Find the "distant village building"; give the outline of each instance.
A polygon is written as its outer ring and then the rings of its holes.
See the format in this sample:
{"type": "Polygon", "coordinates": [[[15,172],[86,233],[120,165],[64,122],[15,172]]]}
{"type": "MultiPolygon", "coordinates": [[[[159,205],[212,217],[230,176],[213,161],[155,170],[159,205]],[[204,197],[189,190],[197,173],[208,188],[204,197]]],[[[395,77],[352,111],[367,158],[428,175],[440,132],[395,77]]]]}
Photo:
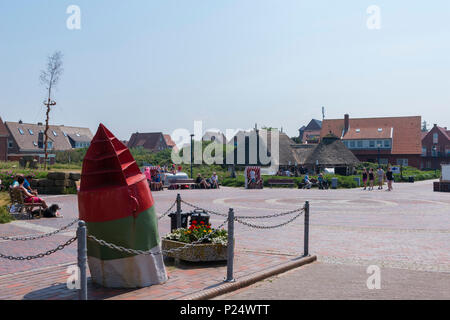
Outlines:
{"type": "Polygon", "coordinates": [[[429,131],[424,133],[422,140],[422,150],[421,169],[440,169],[442,164],[446,164],[450,163],[450,131],[445,127],[440,127],[435,124],[434,123],[434,127],[429,131]]]}
{"type": "Polygon", "coordinates": [[[8,147],[9,133],[0,116],[0,161],[6,161],[7,159],[8,147]]]}
{"type": "Polygon", "coordinates": [[[422,152],[421,139],[421,116],[403,117],[365,118],[350,118],[347,113],[343,119],[325,119],[322,124],[321,139],[330,133],[332,133],[341,139],[347,148],[351,150],[360,161],[386,164],[411,166],[419,168],[421,164],[421,156],[422,152]]]}
{"type": "Polygon", "coordinates": [[[206,131],[202,138],[202,141],[206,141],[217,142],[221,144],[226,144],[227,142],[227,140],[224,134],[220,132],[208,131],[207,133],[206,131]]]}
{"type": "Polygon", "coordinates": [[[307,126],[302,126],[299,130],[299,141],[304,144],[309,143],[319,143],[322,125],[322,121],[316,119],[312,119],[307,126]]]}
{"type": "Polygon", "coordinates": [[[166,143],[168,147],[169,148],[175,150],[175,152],[178,152],[178,149],[175,142],[174,142],[169,134],[164,134],[164,136],[166,143]]]}
{"type": "MultiPolygon", "coordinates": [[[[7,159],[11,161],[17,161],[24,157],[30,157],[41,163],[43,162],[45,155],[44,143],[45,139],[44,135],[45,127],[44,123],[39,123],[35,124],[19,122],[7,122],[5,124],[9,134],[7,145],[7,159]]],[[[91,141],[93,137],[90,129],[78,127],[67,127],[63,125],[49,125],[47,148],[48,156],[50,163],[55,163],[55,151],[64,151],[79,148],[89,147],[91,141]]]]}
{"type": "Polygon", "coordinates": [[[152,152],[157,152],[162,151],[169,148],[165,138],[162,132],[142,133],[137,132],[132,134],[128,142],[127,147],[130,148],[138,148],[140,147],[152,152]]]}

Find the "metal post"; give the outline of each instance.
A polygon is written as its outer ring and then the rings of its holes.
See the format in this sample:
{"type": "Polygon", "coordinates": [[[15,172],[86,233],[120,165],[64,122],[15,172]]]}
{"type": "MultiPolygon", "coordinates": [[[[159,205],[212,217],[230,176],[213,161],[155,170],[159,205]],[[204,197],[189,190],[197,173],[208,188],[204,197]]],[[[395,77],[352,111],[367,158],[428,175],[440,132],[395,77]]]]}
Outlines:
{"type": "Polygon", "coordinates": [[[178,192],[176,200],[177,204],[176,219],[176,223],[177,229],[181,228],[181,197],[179,193],[178,192]]]}
{"type": "Polygon", "coordinates": [[[87,231],[85,222],[81,220],[78,224],[77,234],[78,250],[78,266],[80,273],[80,283],[79,296],[79,300],[87,300],[87,277],[86,273],[87,253],[87,231]]]}
{"type": "Polygon", "coordinates": [[[309,205],[309,201],[306,201],[305,204],[304,223],[304,256],[308,256],[309,254],[309,211],[310,207],[309,205]]]}
{"type": "Polygon", "coordinates": [[[234,211],[231,207],[229,210],[228,217],[228,232],[227,253],[227,275],[226,282],[234,282],[233,274],[234,258],[234,211]]]}

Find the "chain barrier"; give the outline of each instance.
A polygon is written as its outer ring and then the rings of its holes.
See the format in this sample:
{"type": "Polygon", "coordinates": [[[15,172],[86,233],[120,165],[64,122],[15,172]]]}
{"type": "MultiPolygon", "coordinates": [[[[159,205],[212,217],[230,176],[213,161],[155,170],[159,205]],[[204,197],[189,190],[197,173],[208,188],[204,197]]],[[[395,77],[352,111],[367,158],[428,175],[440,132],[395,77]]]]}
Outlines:
{"type": "Polygon", "coordinates": [[[174,202],[163,214],[158,217],[158,220],[162,219],[164,216],[168,215],[173,208],[176,204],[177,203],[175,200],[174,202]]]}
{"type": "Polygon", "coordinates": [[[226,214],[219,213],[211,210],[205,209],[200,207],[187,202],[181,199],[181,203],[183,203],[195,209],[202,210],[205,212],[216,215],[224,217],[228,217],[228,215],[226,214]]]}
{"type": "MultiPolygon", "coordinates": [[[[144,250],[140,250],[127,248],[110,243],[103,240],[99,239],[92,235],[89,235],[86,237],[92,241],[96,242],[100,245],[107,247],[111,249],[130,254],[139,255],[145,254],[148,255],[158,255],[166,253],[173,253],[184,249],[188,247],[193,246],[200,243],[209,238],[212,234],[208,234],[194,242],[186,244],[182,247],[172,249],[168,250],[162,250],[157,252],[153,252],[144,250]]],[[[228,222],[227,218],[217,229],[221,228],[228,222]]]]}
{"type": "MultiPolygon", "coordinates": [[[[281,213],[264,215],[262,216],[236,216],[236,218],[241,219],[262,219],[273,218],[287,215],[292,214],[298,212],[304,211],[305,207],[303,207],[289,211],[281,213]]],[[[205,209],[187,202],[183,200],[181,200],[181,202],[193,208],[205,211],[205,212],[221,216],[227,217],[227,214],[224,214],[216,212],[211,210],[205,209]]]]}
{"type": "Polygon", "coordinates": [[[60,245],[54,249],[48,250],[48,251],[44,253],[40,253],[36,255],[28,256],[22,257],[24,256],[10,256],[4,255],[0,253],[0,258],[2,258],[10,260],[16,260],[20,261],[27,260],[31,260],[45,257],[50,255],[58,251],[63,249],[67,246],[74,242],[77,238],[78,237],[73,237],[75,238],[72,238],[66,242],[64,244],[60,245]]]}
{"type": "Polygon", "coordinates": [[[59,229],[52,232],[46,234],[29,236],[19,237],[8,237],[0,236],[0,240],[19,241],[23,241],[34,240],[52,236],[62,231],[67,229],[79,221],[79,219],[76,219],[67,225],[59,229]]]}
{"type": "Polygon", "coordinates": [[[299,213],[289,220],[283,223],[277,225],[271,226],[266,226],[256,225],[240,220],[239,217],[236,217],[235,220],[236,221],[242,224],[252,228],[259,229],[272,229],[282,227],[292,222],[302,215],[304,212],[303,208],[302,210],[299,211],[299,213]]]}

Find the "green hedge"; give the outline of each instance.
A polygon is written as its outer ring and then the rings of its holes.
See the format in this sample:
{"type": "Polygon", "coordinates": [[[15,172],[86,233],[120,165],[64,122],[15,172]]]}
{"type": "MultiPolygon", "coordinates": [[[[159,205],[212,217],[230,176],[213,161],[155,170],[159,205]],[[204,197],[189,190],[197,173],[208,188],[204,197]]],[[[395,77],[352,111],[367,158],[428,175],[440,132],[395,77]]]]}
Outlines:
{"type": "Polygon", "coordinates": [[[0,224],[4,224],[13,221],[14,219],[10,214],[6,206],[0,206],[0,224]]]}

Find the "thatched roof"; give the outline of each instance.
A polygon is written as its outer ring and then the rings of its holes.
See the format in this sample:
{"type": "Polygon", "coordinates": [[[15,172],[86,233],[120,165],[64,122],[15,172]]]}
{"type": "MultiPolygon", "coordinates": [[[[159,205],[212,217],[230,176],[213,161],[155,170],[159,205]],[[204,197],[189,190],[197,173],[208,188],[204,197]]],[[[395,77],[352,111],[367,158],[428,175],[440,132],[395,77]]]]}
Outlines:
{"type": "Polygon", "coordinates": [[[321,141],[311,152],[304,163],[306,165],[316,165],[317,163],[322,166],[346,166],[355,165],[360,163],[353,153],[349,150],[337,136],[330,134],[324,136],[321,141]]]}

